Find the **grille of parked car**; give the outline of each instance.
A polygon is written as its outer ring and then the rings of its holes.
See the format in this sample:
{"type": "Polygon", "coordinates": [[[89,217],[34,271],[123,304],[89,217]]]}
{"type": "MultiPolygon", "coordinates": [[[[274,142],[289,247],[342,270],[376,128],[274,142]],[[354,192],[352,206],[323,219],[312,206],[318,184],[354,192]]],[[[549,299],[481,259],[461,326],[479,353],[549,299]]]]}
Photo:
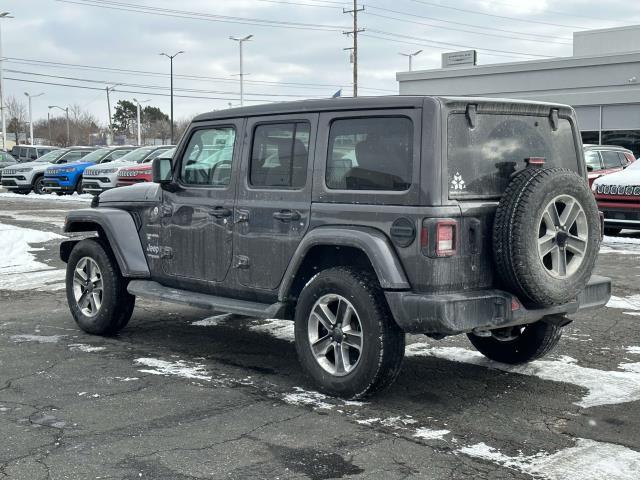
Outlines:
{"type": "Polygon", "coordinates": [[[609,185],[599,184],[596,189],[597,194],[613,195],[640,196],[640,186],[609,185]]]}

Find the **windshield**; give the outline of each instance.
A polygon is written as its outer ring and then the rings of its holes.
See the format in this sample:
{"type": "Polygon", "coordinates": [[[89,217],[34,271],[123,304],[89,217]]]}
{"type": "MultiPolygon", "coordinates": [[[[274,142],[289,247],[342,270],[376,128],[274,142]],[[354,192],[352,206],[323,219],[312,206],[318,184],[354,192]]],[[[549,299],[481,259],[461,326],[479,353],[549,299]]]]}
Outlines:
{"type": "Polygon", "coordinates": [[[40,157],[35,161],[39,163],[41,162],[44,163],[51,163],[53,162],[67,152],[67,150],[63,149],[57,149],[59,150],[54,150],[40,157]]]}
{"type": "Polygon", "coordinates": [[[110,152],[110,149],[106,148],[101,148],[85,155],[82,159],[83,162],[97,162],[100,160],[110,152]]]}
{"type": "Polygon", "coordinates": [[[465,114],[451,114],[448,121],[448,186],[450,198],[460,198],[477,197],[497,198],[505,191],[513,173],[526,167],[526,159],[530,157],[545,157],[545,166],[566,168],[574,171],[578,170],[578,157],[575,146],[572,126],[568,119],[560,119],[555,130],[550,125],[549,118],[523,115],[483,114],[477,115],[477,124],[471,129],[465,114]]]}
{"type": "Polygon", "coordinates": [[[152,150],[153,152],[153,147],[142,147],[130,152],[116,160],[116,162],[133,162],[138,163],[144,159],[152,150]]]}
{"type": "Polygon", "coordinates": [[[160,155],[157,156],[157,158],[167,158],[172,159],[175,153],[176,149],[176,147],[175,147],[166,151],[162,151],[160,155]]]}

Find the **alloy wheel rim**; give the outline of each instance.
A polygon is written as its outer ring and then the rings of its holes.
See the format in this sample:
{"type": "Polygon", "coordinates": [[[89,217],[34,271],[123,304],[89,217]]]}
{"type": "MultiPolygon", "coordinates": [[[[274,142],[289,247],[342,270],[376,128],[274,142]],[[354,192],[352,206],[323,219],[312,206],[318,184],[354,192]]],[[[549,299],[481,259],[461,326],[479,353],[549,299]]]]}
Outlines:
{"type": "Polygon", "coordinates": [[[333,294],[326,294],[318,299],[315,303],[308,318],[308,337],[312,354],[319,365],[327,372],[335,376],[346,376],[356,368],[360,361],[363,343],[363,336],[362,325],[357,312],[351,303],[341,295],[333,294]]]}
{"type": "Polygon", "coordinates": [[[560,195],[551,200],[544,209],[540,219],[537,240],[539,257],[547,273],[553,277],[562,279],[572,276],[579,268],[585,257],[588,240],[588,225],[586,215],[581,204],[572,195],[560,195]]]}
{"type": "Polygon", "coordinates": [[[83,315],[90,317],[97,315],[101,307],[103,298],[103,281],[101,271],[95,260],[89,257],[82,257],[76,265],[73,278],[73,292],[76,303],[83,315]]]}

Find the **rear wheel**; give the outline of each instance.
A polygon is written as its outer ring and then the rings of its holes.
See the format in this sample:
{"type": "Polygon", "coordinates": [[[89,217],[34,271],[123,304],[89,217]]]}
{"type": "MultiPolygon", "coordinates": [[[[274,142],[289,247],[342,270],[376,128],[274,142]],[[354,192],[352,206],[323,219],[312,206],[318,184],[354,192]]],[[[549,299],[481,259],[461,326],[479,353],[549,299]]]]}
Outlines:
{"type": "Polygon", "coordinates": [[[76,322],[81,329],[88,333],[100,335],[113,335],[126,326],[131,317],[135,303],[135,297],[128,293],[126,280],[121,275],[116,261],[111,252],[98,241],[93,239],[88,239],[80,241],[73,249],[68,260],[66,276],[66,295],[71,312],[76,322]]]}
{"type": "Polygon", "coordinates": [[[555,323],[549,323],[542,320],[532,324],[493,330],[490,337],[479,336],[469,332],[468,337],[473,346],[481,353],[488,358],[498,362],[510,364],[521,364],[541,358],[552,350],[557,344],[562,334],[562,327],[555,323]]]}
{"type": "Polygon", "coordinates": [[[320,389],[330,394],[351,398],[362,398],[386,387],[394,381],[400,370],[404,354],[405,336],[393,319],[375,276],[344,267],[337,267],[323,271],[315,276],[304,288],[298,300],[295,317],[295,339],[299,359],[307,374],[312,377],[320,389]]]}

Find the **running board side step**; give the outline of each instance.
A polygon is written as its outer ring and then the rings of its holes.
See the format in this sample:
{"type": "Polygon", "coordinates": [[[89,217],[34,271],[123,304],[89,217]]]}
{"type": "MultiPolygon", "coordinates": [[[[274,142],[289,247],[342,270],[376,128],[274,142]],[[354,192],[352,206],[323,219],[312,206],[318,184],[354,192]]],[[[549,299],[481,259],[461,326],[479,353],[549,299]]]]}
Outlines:
{"type": "Polygon", "coordinates": [[[167,287],[162,285],[157,282],[148,280],[131,280],[128,285],[127,289],[130,294],[145,298],[157,299],[165,302],[182,304],[223,313],[228,313],[263,318],[285,318],[285,304],[280,302],[272,304],[261,303],[216,296],[167,287]]]}

